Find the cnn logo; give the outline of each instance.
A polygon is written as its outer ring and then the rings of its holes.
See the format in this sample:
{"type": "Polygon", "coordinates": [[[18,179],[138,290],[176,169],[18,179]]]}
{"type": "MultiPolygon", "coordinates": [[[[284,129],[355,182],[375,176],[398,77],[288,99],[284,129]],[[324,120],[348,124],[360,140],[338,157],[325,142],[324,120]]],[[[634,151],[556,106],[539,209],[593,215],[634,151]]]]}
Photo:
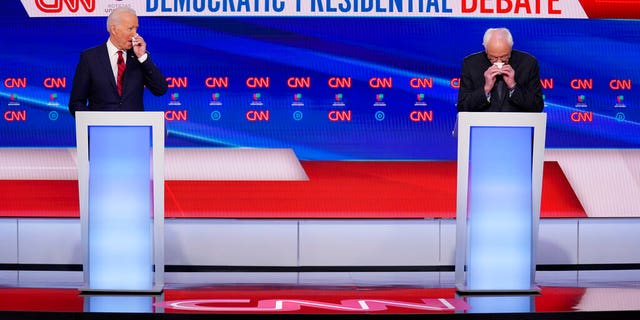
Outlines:
{"type": "Polygon", "coordinates": [[[82,6],[86,12],[93,12],[96,7],[96,0],[47,0],[49,1],[41,0],[35,0],[35,4],[38,9],[39,10],[44,13],[59,13],[63,11],[65,7],[71,12],[75,13],[79,11],[80,7],[82,6]]]}

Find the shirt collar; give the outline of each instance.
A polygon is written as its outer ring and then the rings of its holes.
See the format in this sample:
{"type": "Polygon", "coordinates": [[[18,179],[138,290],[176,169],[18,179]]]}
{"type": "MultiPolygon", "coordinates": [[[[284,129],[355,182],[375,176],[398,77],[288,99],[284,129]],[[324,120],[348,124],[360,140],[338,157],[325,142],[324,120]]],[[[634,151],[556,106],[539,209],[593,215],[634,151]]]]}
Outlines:
{"type": "Polygon", "coordinates": [[[111,42],[111,39],[109,39],[106,44],[107,46],[108,53],[110,57],[115,55],[117,52],[118,51],[123,51],[126,55],[126,51],[124,50],[118,50],[116,46],[111,42]]]}

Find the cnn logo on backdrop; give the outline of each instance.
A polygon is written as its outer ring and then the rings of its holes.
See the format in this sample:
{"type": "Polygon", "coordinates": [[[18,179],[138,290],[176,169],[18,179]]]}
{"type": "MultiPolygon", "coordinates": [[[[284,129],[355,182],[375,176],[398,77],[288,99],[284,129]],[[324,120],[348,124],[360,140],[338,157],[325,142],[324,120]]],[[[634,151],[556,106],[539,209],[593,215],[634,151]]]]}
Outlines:
{"type": "Polygon", "coordinates": [[[79,11],[81,7],[87,12],[93,12],[96,8],[96,0],[35,0],[35,5],[37,9],[44,13],[61,13],[65,8],[69,11],[75,13],[79,11]]]}

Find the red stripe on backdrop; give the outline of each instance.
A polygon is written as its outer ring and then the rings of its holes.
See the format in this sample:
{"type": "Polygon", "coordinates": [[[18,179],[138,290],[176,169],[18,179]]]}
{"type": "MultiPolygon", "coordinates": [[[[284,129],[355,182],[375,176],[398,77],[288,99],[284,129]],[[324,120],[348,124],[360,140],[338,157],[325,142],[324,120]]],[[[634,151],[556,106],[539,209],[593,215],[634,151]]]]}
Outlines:
{"type": "MultiPolygon", "coordinates": [[[[457,162],[384,162],[300,161],[310,181],[173,181],[167,184],[165,212],[167,217],[194,218],[222,217],[265,218],[455,218],[456,206],[456,184],[457,162]]],[[[548,218],[586,217],[586,213],[557,162],[545,162],[544,171],[541,217],[548,218]]]]}
{"type": "Polygon", "coordinates": [[[176,181],[168,185],[167,192],[175,202],[166,202],[166,214],[180,217],[206,217],[213,211],[217,215],[224,217],[235,217],[268,218],[272,217],[293,218],[299,217],[332,218],[399,218],[450,217],[455,211],[455,182],[455,174],[451,180],[450,173],[455,173],[456,162],[342,162],[338,161],[316,162],[301,161],[309,181],[176,181]]]}
{"type": "Polygon", "coordinates": [[[77,180],[0,180],[0,217],[68,217],[72,218],[79,217],[79,205],[78,184],[77,180]]]}
{"type": "MultiPolygon", "coordinates": [[[[455,218],[456,204],[456,181],[457,165],[455,161],[447,162],[355,162],[333,161],[301,161],[302,165],[309,177],[309,181],[165,181],[165,216],[169,218],[455,218]]],[[[2,180],[0,184],[0,216],[11,217],[79,217],[78,192],[77,180],[2,180]]],[[[544,170],[541,213],[542,218],[586,217],[586,213],[557,162],[545,162],[544,170]]]]}
{"type": "Polygon", "coordinates": [[[640,19],[640,1],[636,0],[579,0],[582,7],[588,17],[594,19],[640,19]]]}
{"type": "Polygon", "coordinates": [[[586,213],[558,162],[544,162],[541,208],[540,218],[581,218],[588,217],[586,213]]]}

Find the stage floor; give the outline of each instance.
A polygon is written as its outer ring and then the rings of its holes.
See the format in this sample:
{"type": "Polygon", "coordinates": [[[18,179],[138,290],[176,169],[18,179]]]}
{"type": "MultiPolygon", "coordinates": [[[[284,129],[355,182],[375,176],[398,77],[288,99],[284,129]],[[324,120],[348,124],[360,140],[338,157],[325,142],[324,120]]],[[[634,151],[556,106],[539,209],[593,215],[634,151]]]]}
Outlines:
{"type": "Polygon", "coordinates": [[[637,270],[627,271],[602,271],[583,276],[578,272],[539,273],[542,280],[537,282],[541,291],[537,294],[459,295],[454,288],[452,272],[398,272],[246,273],[201,273],[203,283],[166,284],[163,292],[157,295],[113,294],[83,294],[77,289],[83,285],[75,283],[58,284],[50,287],[33,287],[28,284],[14,285],[0,285],[0,318],[37,315],[39,319],[49,318],[66,319],[90,318],[96,315],[114,314],[117,319],[137,316],[162,319],[175,319],[206,315],[276,315],[325,315],[330,316],[349,315],[358,317],[376,315],[437,315],[454,317],[492,314],[491,319],[597,319],[602,316],[621,318],[640,315],[640,283],[637,270]]]}

